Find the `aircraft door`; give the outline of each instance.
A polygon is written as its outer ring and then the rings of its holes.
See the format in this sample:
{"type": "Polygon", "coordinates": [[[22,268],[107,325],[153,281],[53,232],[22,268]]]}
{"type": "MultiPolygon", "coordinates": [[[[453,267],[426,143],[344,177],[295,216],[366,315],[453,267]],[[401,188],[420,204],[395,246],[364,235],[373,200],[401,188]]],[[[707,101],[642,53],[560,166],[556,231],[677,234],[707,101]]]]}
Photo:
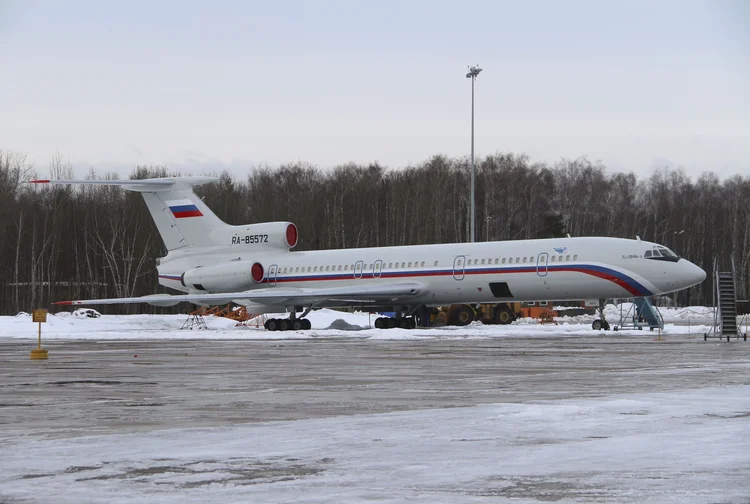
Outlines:
{"type": "Polygon", "coordinates": [[[364,262],[362,261],[357,261],[354,266],[354,278],[357,279],[362,278],[363,272],[364,262]]]}
{"type": "Polygon", "coordinates": [[[541,277],[547,276],[548,270],[548,264],[549,254],[545,252],[538,255],[537,262],[537,274],[541,277]]]}
{"type": "Polygon", "coordinates": [[[376,260],[373,266],[373,278],[380,278],[382,273],[382,269],[383,261],[381,260],[376,260]]]}
{"type": "Polygon", "coordinates": [[[465,256],[458,256],[454,259],[453,268],[453,276],[455,280],[463,280],[465,275],[465,263],[466,259],[465,256]]]}
{"type": "Polygon", "coordinates": [[[267,276],[267,281],[269,285],[271,287],[276,285],[278,269],[278,266],[275,264],[273,264],[269,266],[267,276]]]}

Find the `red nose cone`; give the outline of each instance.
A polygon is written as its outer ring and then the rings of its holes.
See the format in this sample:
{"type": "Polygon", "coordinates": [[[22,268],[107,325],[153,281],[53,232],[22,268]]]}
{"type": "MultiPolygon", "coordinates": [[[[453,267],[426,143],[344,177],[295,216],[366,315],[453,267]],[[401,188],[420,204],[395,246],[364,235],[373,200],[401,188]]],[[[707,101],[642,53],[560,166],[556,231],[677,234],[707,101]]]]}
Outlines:
{"type": "Polygon", "coordinates": [[[288,245],[291,248],[295,247],[297,243],[298,237],[298,232],[296,226],[293,224],[289,224],[286,229],[286,237],[288,245]]]}
{"type": "Polygon", "coordinates": [[[256,262],[252,265],[251,270],[251,275],[254,282],[259,283],[263,280],[264,272],[263,268],[261,264],[256,262]]]}

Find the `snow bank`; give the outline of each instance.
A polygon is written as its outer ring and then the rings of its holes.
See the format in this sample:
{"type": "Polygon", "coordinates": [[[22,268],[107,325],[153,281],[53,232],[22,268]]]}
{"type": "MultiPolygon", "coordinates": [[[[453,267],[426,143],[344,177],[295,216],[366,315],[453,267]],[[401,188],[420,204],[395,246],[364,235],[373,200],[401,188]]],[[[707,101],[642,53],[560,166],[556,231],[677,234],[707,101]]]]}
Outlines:
{"type": "MultiPolygon", "coordinates": [[[[312,324],[312,331],[269,332],[264,330],[261,319],[254,320],[243,326],[238,326],[234,321],[215,316],[204,317],[208,330],[182,329],[188,315],[103,315],[95,319],[82,311],[50,314],[42,328],[42,337],[47,340],[84,339],[100,340],[115,339],[302,339],[328,337],[365,338],[389,340],[431,338],[476,338],[483,339],[513,337],[570,337],[591,336],[597,334],[590,328],[594,316],[560,317],[557,324],[540,324],[537,319],[522,319],[509,326],[486,325],[476,322],[464,327],[421,328],[414,330],[392,329],[382,330],[372,328],[378,315],[364,312],[342,312],[326,309],[310,312],[308,317],[312,324]]],[[[700,337],[709,330],[711,319],[710,308],[694,307],[674,312],[673,322],[665,314],[666,325],[663,335],[684,335],[690,337],[700,337]],[[695,313],[703,315],[690,324],[684,323],[695,313]]],[[[0,338],[36,339],[37,325],[31,322],[31,315],[23,313],[15,316],[0,317],[0,338]]],[[[644,335],[644,331],[628,330],[615,333],[599,332],[603,335],[644,335]]],[[[610,309],[606,315],[613,326],[619,318],[619,314],[610,309]]]]}

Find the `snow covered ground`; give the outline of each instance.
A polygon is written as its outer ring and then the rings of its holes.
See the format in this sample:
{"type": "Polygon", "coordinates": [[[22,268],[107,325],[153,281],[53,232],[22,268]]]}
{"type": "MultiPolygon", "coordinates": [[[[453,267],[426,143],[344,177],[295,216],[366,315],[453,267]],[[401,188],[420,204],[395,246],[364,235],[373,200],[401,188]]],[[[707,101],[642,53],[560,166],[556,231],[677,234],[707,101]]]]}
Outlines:
{"type": "MultiPolygon", "coordinates": [[[[209,330],[180,330],[188,316],[184,315],[104,315],[99,318],[87,318],[82,310],[73,313],[63,312],[48,315],[47,323],[42,326],[43,339],[94,339],[98,340],[151,338],[170,339],[198,338],[203,339],[298,339],[328,337],[342,337],[384,339],[417,339],[429,337],[450,338],[470,338],[579,336],[592,334],[591,323],[595,318],[590,315],[557,318],[558,324],[541,324],[535,319],[521,319],[508,326],[473,324],[467,327],[448,327],[407,330],[398,329],[380,330],[372,328],[377,315],[360,312],[351,313],[322,309],[311,313],[308,317],[312,324],[312,331],[267,332],[263,329],[262,322],[237,327],[236,323],[230,320],[212,316],[204,318],[209,330]],[[339,319],[362,330],[342,330],[328,328],[339,319]]],[[[678,335],[690,337],[702,337],[710,328],[712,317],[711,308],[692,307],[680,309],[661,309],[666,325],[662,335],[678,335]]],[[[30,314],[21,314],[11,317],[0,317],[0,337],[32,339],[36,337],[37,325],[32,323],[30,314]]],[[[610,324],[616,324],[620,316],[620,308],[610,304],[605,312],[610,324]]],[[[620,333],[637,335],[643,332],[629,329],[620,333]]],[[[623,313],[628,312],[625,305],[623,313]]]]}
{"type": "MultiPolygon", "coordinates": [[[[524,319],[509,326],[472,325],[407,331],[369,329],[375,317],[365,313],[313,312],[311,331],[270,333],[255,327],[237,327],[233,321],[208,316],[208,330],[181,330],[186,316],[147,315],[87,317],[69,313],[51,314],[43,328],[43,341],[54,342],[49,362],[29,361],[26,349],[35,343],[37,326],[27,314],[0,319],[0,423],[0,504],[93,503],[316,503],[413,502],[417,503],[538,502],[697,503],[748,504],[750,498],[750,349],[745,342],[702,342],[711,317],[710,309],[662,310],[667,323],[661,344],[650,331],[593,332],[590,315],[561,320],[557,326],[524,319]],[[339,318],[364,330],[327,329],[339,318]],[[251,343],[229,341],[218,345],[206,340],[259,340],[251,343]]],[[[610,322],[618,317],[610,306],[610,322]]]]}
{"type": "Polygon", "coordinates": [[[171,503],[242,502],[308,503],[409,502],[439,503],[512,502],[613,502],[746,503],[750,501],[750,386],[667,393],[636,394],[587,400],[567,400],[525,404],[496,404],[471,407],[317,419],[217,428],[163,430],[151,433],[84,437],[72,439],[3,439],[0,443],[0,498],[1,502],[118,503],[147,502],[171,503]]]}

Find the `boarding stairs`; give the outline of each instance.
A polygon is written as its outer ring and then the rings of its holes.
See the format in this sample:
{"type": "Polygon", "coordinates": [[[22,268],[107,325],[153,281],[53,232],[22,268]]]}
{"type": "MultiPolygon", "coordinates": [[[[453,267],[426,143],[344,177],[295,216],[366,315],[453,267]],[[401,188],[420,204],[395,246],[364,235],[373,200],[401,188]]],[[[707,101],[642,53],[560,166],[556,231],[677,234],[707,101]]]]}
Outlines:
{"type": "Polygon", "coordinates": [[[709,333],[704,334],[704,341],[711,337],[720,338],[724,338],[728,341],[733,337],[738,339],[741,335],[746,341],[747,335],[739,332],[737,324],[736,280],[734,261],[732,258],[732,270],[723,272],[719,270],[715,260],[713,273],[714,281],[713,297],[714,301],[714,323],[709,333]]]}
{"type": "Polygon", "coordinates": [[[653,305],[648,297],[636,297],[634,300],[638,320],[644,320],[650,329],[652,330],[656,328],[663,329],[664,327],[663,317],[657,308],[653,305]]]}
{"type": "Polygon", "coordinates": [[[614,329],[616,330],[632,328],[640,330],[647,326],[651,330],[656,328],[661,329],[665,328],[663,318],[657,307],[654,306],[649,297],[635,297],[633,303],[625,313],[621,306],[620,319],[614,329]]]}

